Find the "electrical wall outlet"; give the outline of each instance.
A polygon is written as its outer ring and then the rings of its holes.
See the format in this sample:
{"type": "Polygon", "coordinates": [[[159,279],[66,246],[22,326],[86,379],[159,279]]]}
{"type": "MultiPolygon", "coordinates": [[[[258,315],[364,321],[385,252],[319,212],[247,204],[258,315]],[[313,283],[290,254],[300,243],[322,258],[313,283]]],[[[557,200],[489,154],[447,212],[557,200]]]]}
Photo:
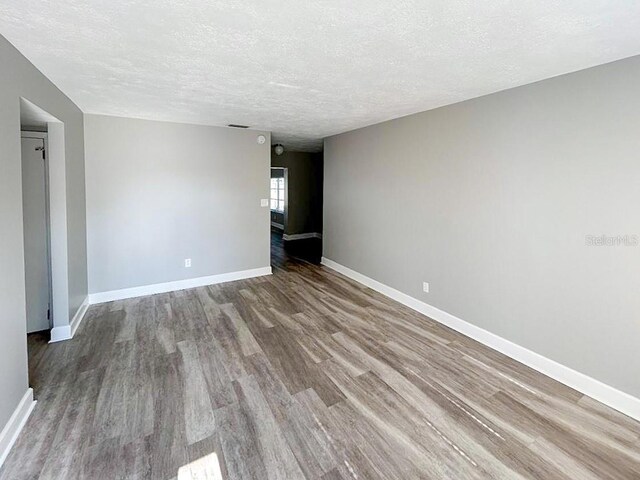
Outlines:
{"type": "Polygon", "coordinates": [[[429,293],[429,283],[427,282],[423,282],[423,290],[425,293],[429,293]]]}
{"type": "Polygon", "coordinates": [[[191,266],[191,259],[189,258],[184,260],[184,264],[185,268],[190,268],[191,266]]]}
{"type": "Polygon", "coordinates": [[[269,205],[269,199],[261,199],[261,207],[268,207],[269,205]]]}

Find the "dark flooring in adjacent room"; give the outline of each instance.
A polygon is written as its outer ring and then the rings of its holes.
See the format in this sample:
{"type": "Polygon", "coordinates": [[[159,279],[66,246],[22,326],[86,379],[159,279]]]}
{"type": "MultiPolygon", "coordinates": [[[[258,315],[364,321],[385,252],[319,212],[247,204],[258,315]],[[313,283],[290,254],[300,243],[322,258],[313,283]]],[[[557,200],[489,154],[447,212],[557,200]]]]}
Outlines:
{"type": "Polygon", "coordinates": [[[282,267],[286,265],[288,261],[296,261],[303,260],[315,264],[320,264],[322,253],[322,240],[315,238],[291,241],[283,241],[283,231],[272,227],[271,232],[271,263],[273,267],[282,267]]]}
{"type": "Polygon", "coordinates": [[[330,270],[290,256],[274,244],[274,275],[270,276],[92,306],[74,340],[50,345],[38,334],[29,338],[30,380],[39,401],[0,473],[1,480],[42,479],[218,479],[273,479],[363,480],[368,479],[549,479],[580,480],[640,478],[640,424],[409,309],[330,270]]]}

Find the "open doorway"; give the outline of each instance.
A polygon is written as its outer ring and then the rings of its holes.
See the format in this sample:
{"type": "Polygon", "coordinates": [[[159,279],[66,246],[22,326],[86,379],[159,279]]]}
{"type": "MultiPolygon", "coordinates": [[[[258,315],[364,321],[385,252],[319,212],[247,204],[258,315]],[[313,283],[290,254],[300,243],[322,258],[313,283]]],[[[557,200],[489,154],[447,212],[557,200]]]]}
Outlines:
{"type": "Polygon", "coordinates": [[[271,227],[284,232],[286,222],[287,188],[288,184],[287,180],[288,174],[288,169],[279,167],[271,167],[270,192],[271,227]]]}
{"type": "Polygon", "coordinates": [[[22,182],[25,284],[27,334],[38,333],[49,338],[52,325],[52,298],[51,275],[49,198],[48,165],[46,154],[48,149],[47,132],[23,130],[21,134],[22,160],[22,182]]]}
{"type": "Polygon", "coordinates": [[[20,98],[21,153],[25,284],[25,341],[28,347],[29,382],[37,396],[39,387],[36,373],[39,364],[45,356],[41,354],[49,343],[71,338],[73,331],[69,314],[69,303],[66,182],[64,124],[55,117],[28,100],[20,98]]]}
{"type": "Polygon", "coordinates": [[[322,207],[323,173],[323,156],[321,152],[314,153],[285,150],[281,145],[280,149],[272,149],[271,162],[271,237],[272,267],[284,267],[289,262],[304,261],[314,263],[320,263],[322,252],[322,207]]]}
{"type": "Polygon", "coordinates": [[[288,185],[288,169],[281,167],[271,167],[270,188],[270,206],[271,228],[271,262],[273,266],[283,266],[286,261],[286,257],[284,249],[283,237],[287,221],[288,185]]]}

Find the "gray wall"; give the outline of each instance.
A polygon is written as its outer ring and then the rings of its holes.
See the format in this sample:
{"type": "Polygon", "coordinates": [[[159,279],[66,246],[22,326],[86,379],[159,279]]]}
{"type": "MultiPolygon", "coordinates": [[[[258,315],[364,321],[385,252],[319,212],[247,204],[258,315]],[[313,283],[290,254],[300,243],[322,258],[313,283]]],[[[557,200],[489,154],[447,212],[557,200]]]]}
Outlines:
{"type": "Polygon", "coordinates": [[[271,166],[288,168],[288,192],[287,219],[284,233],[288,234],[311,233],[322,233],[322,199],[323,189],[322,185],[323,171],[323,158],[322,153],[315,153],[288,151],[279,156],[272,151],[271,158],[271,166]]]}
{"type": "Polygon", "coordinates": [[[269,134],[265,132],[131,119],[96,115],[85,115],[85,123],[89,283],[90,292],[95,293],[269,266],[269,209],[260,205],[260,198],[269,198],[269,134]],[[260,146],[256,140],[259,134],[267,136],[267,142],[260,146]],[[192,268],[184,268],[185,258],[192,258],[192,268]]]}
{"type": "Polygon", "coordinates": [[[74,315],[87,294],[85,199],[83,127],[82,112],[10,44],[0,35],[0,226],[0,324],[2,328],[0,339],[0,429],[5,425],[27,388],[27,368],[22,201],[20,119],[20,97],[24,97],[64,122],[65,136],[67,200],[67,218],[69,301],[70,316],[74,315]]]}
{"type": "Polygon", "coordinates": [[[585,235],[640,235],[640,57],[636,57],[331,137],[325,141],[324,256],[536,352],[640,398],[640,247],[586,247],[585,235]],[[422,281],[430,282],[431,294],[422,293],[422,281]]]}

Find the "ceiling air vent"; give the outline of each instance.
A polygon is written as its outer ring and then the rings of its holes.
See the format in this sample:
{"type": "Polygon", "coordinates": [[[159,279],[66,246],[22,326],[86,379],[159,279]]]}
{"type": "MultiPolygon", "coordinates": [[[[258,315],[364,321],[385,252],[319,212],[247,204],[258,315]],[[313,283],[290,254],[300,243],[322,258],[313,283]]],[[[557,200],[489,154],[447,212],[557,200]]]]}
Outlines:
{"type": "Polygon", "coordinates": [[[227,126],[233,128],[239,128],[243,129],[250,128],[246,125],[232,124],[228,124],[227,126]]]}

